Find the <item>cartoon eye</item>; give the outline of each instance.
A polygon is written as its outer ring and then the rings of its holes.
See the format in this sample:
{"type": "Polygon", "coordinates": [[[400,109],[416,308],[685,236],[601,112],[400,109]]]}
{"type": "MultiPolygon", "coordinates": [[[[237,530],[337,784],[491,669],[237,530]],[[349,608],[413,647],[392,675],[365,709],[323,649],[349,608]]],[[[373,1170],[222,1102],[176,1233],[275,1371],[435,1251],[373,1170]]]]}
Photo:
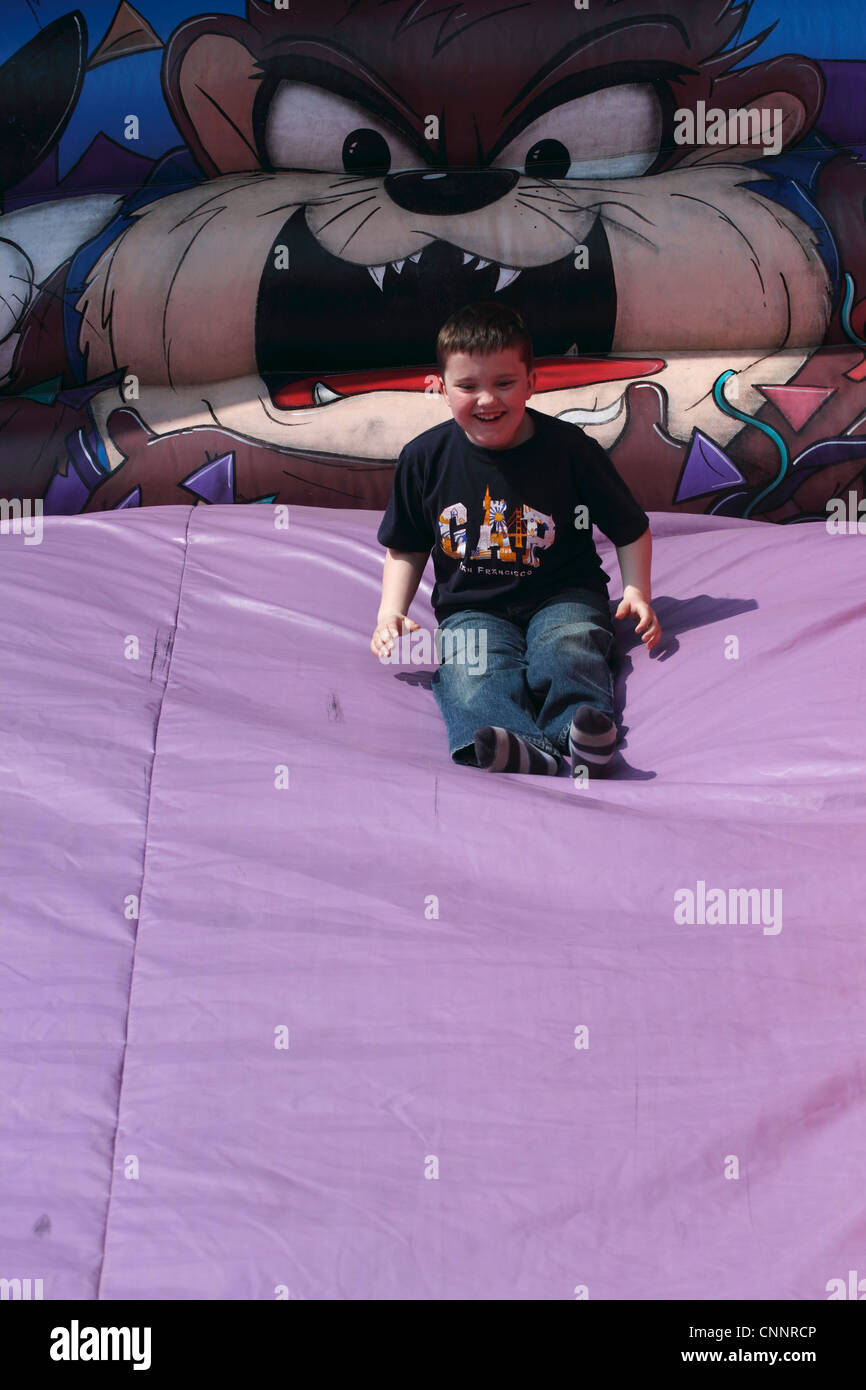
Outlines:
{"type": "Polygon", "coordinates": [[[604,88],[562,104],[531,123],[494,159],[494,166],[517,169],[549,179],[629,178],[643,175],[657,159],[662,141],[663,119],[661,104],[655,88],[648,84],[622,84],[604,88]]]}
{"type": "Polygon", "coordinates": [[[417,169],[423,161],[407,139],[386,121],[358,103],[312,84],[287,80],[277,85],[268,112],[264,135],[266,153],[274,168],[319,170],[381,176],[398,170],[417,169]]]}

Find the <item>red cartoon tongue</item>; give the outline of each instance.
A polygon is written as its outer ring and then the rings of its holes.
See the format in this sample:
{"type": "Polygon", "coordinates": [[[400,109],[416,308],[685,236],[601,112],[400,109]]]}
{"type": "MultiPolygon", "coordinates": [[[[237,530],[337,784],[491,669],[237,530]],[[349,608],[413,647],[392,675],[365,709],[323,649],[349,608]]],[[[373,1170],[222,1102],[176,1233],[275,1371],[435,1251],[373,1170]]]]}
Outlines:
{"type": "MultiPolygon", "coordinates": [[[[337,397],[345,397],[383,390],[424,392],[429,385],[435,387],[439,368],[431,367],[386,368],[309,377],[287,384],[276,391],[271,399],[278,408],[291,409],[326,403],[314,394],[317,386],[337,397]]],[[[664,368],[663,360],[643,358],[634,359],[597,357],[569,358],[536,359],[536,394],[556,389],[566,389],[655,374],[664,368]]]]}

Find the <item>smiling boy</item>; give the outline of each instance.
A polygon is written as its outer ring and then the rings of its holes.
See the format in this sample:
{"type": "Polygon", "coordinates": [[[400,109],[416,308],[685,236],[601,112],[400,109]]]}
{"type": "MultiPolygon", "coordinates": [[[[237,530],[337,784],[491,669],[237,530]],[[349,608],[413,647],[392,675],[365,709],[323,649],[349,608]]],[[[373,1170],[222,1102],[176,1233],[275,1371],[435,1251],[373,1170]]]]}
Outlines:
{"type": "Polygon", "coordinates": [[[442,634],[452,633],[451,655],[433,674],[433,690],[446,725],[451,760],[495,771],[557,774],[568,756],[573,774],[605,775],[615,751],[614,684],[610,658],[615,640],[605,573],[592,538],[593,522],[615,544],[624,587],[616,618],[637,617],[636,631],[649,650],[657,645],[662,630],[651,606],[651,539],[648,519],[600,446],[576,426],[526,407],[535,389],[531,339],[518,313],[491,301],[467,305],[442,325],[437,341],[440,387],[454,417],[409,441],[398,458],[392,493],[376,537],[387,549],[380,606],[370,647],[380,658],[388,655],[396,638],[420,626],[407,616],[432,548],[436,580],[431,603],[442,634]],[[484,673],[460,660],[465,639],[483,636],[487,655],[484,673]]]}

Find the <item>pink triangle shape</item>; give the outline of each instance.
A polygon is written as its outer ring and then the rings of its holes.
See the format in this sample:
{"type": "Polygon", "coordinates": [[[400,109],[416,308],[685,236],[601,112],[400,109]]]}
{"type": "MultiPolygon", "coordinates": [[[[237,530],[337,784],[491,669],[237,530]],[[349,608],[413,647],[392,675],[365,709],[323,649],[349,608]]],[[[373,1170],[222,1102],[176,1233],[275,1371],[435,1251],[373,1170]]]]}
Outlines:
{"type": "Polygon", "coordinates": [[[779,411],[796,432],[802,430],[805,425],[832,395],[836,392],[837,388],[826,388],[806,386],[769,385],[756,387],[779,411]]]}

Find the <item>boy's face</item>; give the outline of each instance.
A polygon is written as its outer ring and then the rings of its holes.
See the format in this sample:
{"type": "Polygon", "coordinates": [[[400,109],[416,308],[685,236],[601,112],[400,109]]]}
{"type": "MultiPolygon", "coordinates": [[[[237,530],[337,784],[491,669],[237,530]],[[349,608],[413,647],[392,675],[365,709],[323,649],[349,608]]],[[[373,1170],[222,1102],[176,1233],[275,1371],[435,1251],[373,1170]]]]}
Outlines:
{"type": "Polygon", "coordinates": [[[507,449],[529,437],[525,412],[526,402],[535,392],[536,370],[528,373],[517,349],[510,348],[496,353],[451,353],[446,360],[444,376],[440,378],[441,389],[457,423],[475,444],[489,449],[507,449]]]}

